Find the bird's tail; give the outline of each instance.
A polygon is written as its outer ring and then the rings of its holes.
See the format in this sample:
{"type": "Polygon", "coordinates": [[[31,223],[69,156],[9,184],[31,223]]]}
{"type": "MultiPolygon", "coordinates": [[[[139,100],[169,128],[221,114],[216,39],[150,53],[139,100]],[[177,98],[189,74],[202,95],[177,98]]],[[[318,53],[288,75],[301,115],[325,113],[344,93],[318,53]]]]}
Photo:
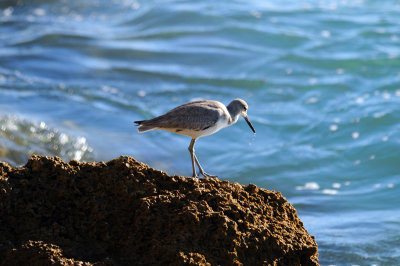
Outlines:
{"type": "Polygon", "coordinates": [[[157,129],[153,126],[145,125],[145,122],[148,120],[143,120],[141,121],[134,121],[135,124],[136,122],[136,126],[139,126],[138,131],[140,133],[141,133],[155,129],[157,129]]]}

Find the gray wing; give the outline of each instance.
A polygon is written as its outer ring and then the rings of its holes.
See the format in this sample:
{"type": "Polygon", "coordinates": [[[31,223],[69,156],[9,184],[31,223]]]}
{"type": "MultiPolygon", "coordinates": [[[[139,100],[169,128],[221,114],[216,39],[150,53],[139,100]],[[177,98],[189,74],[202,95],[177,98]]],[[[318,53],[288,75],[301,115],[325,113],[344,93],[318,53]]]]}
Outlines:
{"type": "Polygon", "coordinates": [[[161,128],[170,128],[185,129],[202,130],[210,127],[214,125],[217,121],[220,115],[221,110],[219,109],[218,102],[208,101],[198,101],[194,102],[190,102],[177,107],[173,109],[165,114],[146,121],[146,126],[151,126],[161,128]]]}

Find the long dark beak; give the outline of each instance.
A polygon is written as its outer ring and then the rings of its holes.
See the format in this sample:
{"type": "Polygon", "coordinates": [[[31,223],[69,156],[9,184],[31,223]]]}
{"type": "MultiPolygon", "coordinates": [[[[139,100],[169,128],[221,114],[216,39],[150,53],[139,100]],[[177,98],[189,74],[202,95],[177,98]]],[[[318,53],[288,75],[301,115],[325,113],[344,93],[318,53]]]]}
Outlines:
{"type": "Polygon", "coordinates": [[[253,126],[248,118],[247,114],[246,116],[243,116],[249,126],[254,133],[256,133],[256,132],[253,126]]]}

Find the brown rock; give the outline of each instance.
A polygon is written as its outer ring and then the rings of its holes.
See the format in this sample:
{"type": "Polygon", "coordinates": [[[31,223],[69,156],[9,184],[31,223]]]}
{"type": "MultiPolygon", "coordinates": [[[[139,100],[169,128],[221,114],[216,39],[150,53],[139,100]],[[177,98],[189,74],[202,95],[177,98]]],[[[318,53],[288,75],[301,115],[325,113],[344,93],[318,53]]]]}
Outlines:
{"type": "Polygon", "coordinates": [[[69,164],[56,157],[32,156],[24,168],[13,168],[4,163],[0,163],[0,265],[89,265],[93,264],[100,265],[318,265],[318,254],[316,240],[307,232],[292,205],[278,192],[268,191],[251,184],[247,186],[211,178],[198,179],[168,175],[126,156],[104,163],[81,163],[73,160],[69,164]]]}
{"type": "Polygon", "coordinates": [[[43,243],[42,241],[29,241],[21,246],[10,250],[4,256],[2,264],[5,265],[28,265],[32,266],[55,265],[93,265],[87,262],[74,261],[73,259],[68,259],[63,256],[61,250],[58,246],[50,244],[43,243]]]}

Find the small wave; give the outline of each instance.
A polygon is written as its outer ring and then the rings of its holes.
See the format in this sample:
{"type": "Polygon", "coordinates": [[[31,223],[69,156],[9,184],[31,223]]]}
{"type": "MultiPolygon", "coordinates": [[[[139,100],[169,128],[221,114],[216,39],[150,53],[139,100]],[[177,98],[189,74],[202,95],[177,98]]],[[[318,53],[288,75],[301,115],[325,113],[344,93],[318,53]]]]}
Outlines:
{"type": "Polygon", "coordinates": [[[60,46],[67,47],[68,45],[73,46],[80,42],[86,42],[92,40],[92,38],[88,36],[80,35],[77,33],[65,33],[59,32],[61,33],[42,33],[32,34],[24,37],[17,40],[13,40],[13,45],[16,46],[40,45],[59,44],[60,46]]]}
{"type": "Polygon", "coordinates": [[[45,122],[31,122],[15,116],[0,116],[0,161],[5,161],[15,165],[20,165],[27,162],[25,161],[33,154],[39,154],[53,156],[58,156],[66,160],[90,160],[93,158],[92,154],[93,150],[87,143],[86,138],[79,136],[78,137],[72,136],[58,130],[48,127],[45,122]]]}

